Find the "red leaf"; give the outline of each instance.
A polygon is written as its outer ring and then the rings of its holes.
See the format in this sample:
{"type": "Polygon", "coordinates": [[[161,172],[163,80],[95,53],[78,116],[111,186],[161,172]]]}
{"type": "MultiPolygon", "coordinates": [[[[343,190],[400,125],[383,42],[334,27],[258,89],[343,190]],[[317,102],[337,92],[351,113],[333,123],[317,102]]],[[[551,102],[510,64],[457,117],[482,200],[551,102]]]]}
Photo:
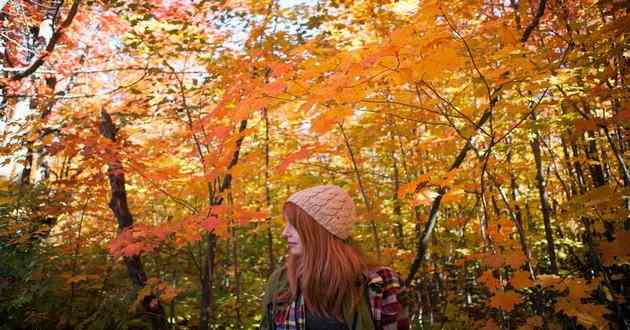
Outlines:
{"type": "Polygon", "coordinates": [[[219,218],[213,215],[206,219],[201,221],[201,226],[209,232],[212,232],[220,223],[219,218]]]}

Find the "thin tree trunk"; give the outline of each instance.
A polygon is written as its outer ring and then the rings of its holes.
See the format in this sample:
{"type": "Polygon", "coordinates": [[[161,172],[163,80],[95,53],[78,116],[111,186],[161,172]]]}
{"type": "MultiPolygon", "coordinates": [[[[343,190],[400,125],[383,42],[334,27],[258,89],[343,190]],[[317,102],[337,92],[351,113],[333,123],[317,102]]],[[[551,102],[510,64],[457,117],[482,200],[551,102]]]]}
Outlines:
{"type": "Polygon", "coordinates": [[[208,330],[211,314],[211,308],[213,304],[213,285],[216,243],[217,237],[213,232],[207,234],[205,239],[206,249],[205,257],[202,262],[201,294],[200,313],[200,320],[199,329],[204,330],[208,330]]]}
{"type": "Polygon", "coordinates": [[[589,164],[589,171],[591,175],[592,180],[595,187],[599,187],[605,185],[606,183],[605,175],[598,156],[597,149],[596,137],[593,131],[588,131],[587,133],[588,139],[585,146],[585,150],[589,164]]]}
{"type": "Polygon", "coordinates": [[[563,157],[566,169],[568,171],[570,179],[569,181],[571,190],[571,195],[576,195],[578,192],[577,186],[576,182],[578,181],[577,176],[574,172],[573,166],[572,165],[570,161],[570,157],[568,151],[568,150],[564,135],[561,138],[561,143],[563,155],[563,157]]]}
{"type": "MultiPolygon", "coordinates": [[[[267,210],[270,211],[272,206],[272,201],[270,189],[269,169],[270,159],[270,150],[269,121],[267,108],[263,108],[263,114],[265,125],[265,160],[264,185],[266,202],[267,210]]],[[[275,268],[275,259],[273,249],[272,217],[268,216],[265,220],[267,227],[267,261],[268,265],[267,274],[269,277],[275,268]]]]}
{"type": "MultiPolygon", "coordinates": [[[[395,226],[395,234],[397,241],[398,248],[403,249],[405,248],[404,239],[404,230],[402,220],[402,209],[401,202],[399,197],[400,183],[400,177],[399,173],[398,162],[395,151],[392,150],[391,156],[393,161],[393,196],[392,196],[394,205],[393,206],[393,210],[395,226]]],[[[393,133],[390,134],[393,143],[395,143],[395,139],[393,133]]]]}
{"type": "MultiPolygon", "coordinates": [[[[372,206],[368,198],[367,193],[363,184],[362,178],[352,149],[348,138],[341,124],[338,125],[341,132],[350,157],[354,172],[356,176],[360,191],[367,210],[371,215],[372,210],[372,206]]],[[[380,240],[377,229],[375,221],[370,216],[370,224],[372,231],[376,253],[378,258],[380,259],[381,251],[381,247],[380,240]]]]}
{"type": "MultiPolygon", "coordinates": [[[[113,159],[109,162],[107,171],[111,189],[111,197],[109,205],[118,223],[118,231],[121,232],[126,229],[129,229],[133,224],[133,218],[128,207],[124,171],[121,161],[117,157],[113,157],[113,159]]],[[[143,299],[142,305],[147,315],[151,322],[153,329],[166,329],[167,325],[164,310],[158,299],[152,293],[143,299]]],[[[126,266],[128,275],[137,290],[145,286],[147,279],[141,260],[140,255],[122,257],[126,266]]],[[[110,116],[104,108],[101,112],[100,134],[113,142],[116,142],[116,128],[110,116]]]]}
{"type": "Polygon", "coordinates": [[[622,154],[616,146],[609,132],[608,128],[604,125],[603,129],[612,151],[617,161],[619,169],[619,173],[622,178],[624,186],[626,187],[630,186],[630,174],[623,158],[622,154]]]}
{"type": "MultiPolygon", "coordinates": [[[[417,245],[416,255],[410,268],[409,274],[406,280],[407,284],[410,284],[424,260],[430,238],[437,222],[437,216],[441,205],[441,201],[447,189],[443,187],[437,190],[437,195],[433,200],[429,214],[428,220],[422,235],[417,245]]],[[[465,159],[468,153],[473,147],[471,139],[468,139],[466,143],[457,156],[449,169],[449,171],[459,168],[465,159]]],[[[491,107],[484,112],[476,124],[478,128],[484,125],[491,116],[492,112],[491,107]]]]}
{"type": "MultiPolygon", "coordinates": [[[[201,283],[202,292],[201,293],[200,316],[200,321],[199,330],[208,330],[213,313],[212,307],[214,303],[213,290],[213,283],[215,271],[215,260],[217,237],[213,231],[206,235],[206,257],[203,261],[203,269],[201,283]]],[[[214,185],[209,182],[209,203],[212,213],[212,207],[221,205],[224,199],[221,195],[226,191],[231,188],[232,176],[228,171],[238,163],[241,147],[244,137],[240,137],[236,142],[236,146],[230,162],[227,168],[228,172],[224,177],[221,183],[218,180],[214,183],[219,184],[218,189],[213,189],[214,185]]],[[[239,133],[243,132],[247,127],[248,120],[241,120],[239,128],[239,133]]]]}
{"type": "Polygon", "coordinates": [[[579,154],[578,149],[574,141],[571,144],[571,148],[574,160],[574,165],[576,176],[578,180],[577,181],[580,192],[580,194],[584,194],[585,193],[587,188],[586,186],[586,182],[584,178],[584,171],[583,171],[579,157],[579,154]]]}
{"type": "MultiPolygon", "coordinates": [[[[236,299],[235,303],[236,323],[237,328],[242,328],[241,305],[241,277],[239,251],[240,247],[239,243],[238,232],[235,224],[233,215],[231,213],[230,218],[230,224],[231,244],[233,260],[234,270],[234,287],[236,299]]],[[[230,208],[234,205],[233,200],[232,193],[229,193],[230,208]]]]}
{"type": "MultiPolygon", "coordinates": [[[[552,274],[557,274],[558,270],[556,257],[555,246],[551,224],[550,208],[546,188],[545,177],[543,172],[543,168],[540,144],[540,133],[535,129],[534,134],[534,138],[531,142],[532,154],[533,152],[536,168],[536,179],[539,195],[545,231],[545,235],[547,242],[547,250],[550,260],[550,270],[552,274]]],[[[535,113],[531,113],[532,122],[535,128],[537,119],[535,113]]]]}

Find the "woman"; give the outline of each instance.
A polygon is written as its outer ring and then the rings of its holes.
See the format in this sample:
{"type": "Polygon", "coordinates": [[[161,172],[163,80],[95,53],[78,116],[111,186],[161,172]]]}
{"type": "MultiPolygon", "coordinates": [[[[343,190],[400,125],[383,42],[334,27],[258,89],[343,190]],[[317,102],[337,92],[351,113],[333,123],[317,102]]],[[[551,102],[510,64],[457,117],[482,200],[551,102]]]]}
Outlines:
{"type": "Polygon", "coordinates": [[[300,191],[290,196],[282,210],[287,223],[282,234],[287,239],[289,254],[285,265],[273,273],[268,283],[263,302],[263,321],[260,328],[283,330],[303,329],[352,330],[409,329],[407,310],[401,301],[403,289],[398,276],[391,268],[370,266],[359,250],[348,243],[352,225],[356,220],[354,203],[349,195],[339,187],[332,185],[322,185],[300,191]]]}

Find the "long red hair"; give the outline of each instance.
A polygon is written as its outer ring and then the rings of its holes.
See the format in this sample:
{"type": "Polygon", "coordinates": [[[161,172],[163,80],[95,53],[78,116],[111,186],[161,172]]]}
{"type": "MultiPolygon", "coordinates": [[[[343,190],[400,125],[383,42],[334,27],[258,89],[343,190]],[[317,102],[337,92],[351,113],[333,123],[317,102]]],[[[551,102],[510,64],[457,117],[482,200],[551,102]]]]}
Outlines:
{"type": "Polygon", "coordinates": [[[369,267],[367,260],[358,249],[339,238],[333,235],[320,225],[309,215],[299,207],[289,202],[284,205],[283,212],[285,219],[295,227],[300,237],[302,245],[302,252],[300,256],[289,255],[287,262],[287,272],[289,284],[289,292],[293,298],[297,295],[298,287],[303,296],[307,308],[321,317],[333,318],[343,322],[343,305],[350,301],[350,306],[353,310],[362,297],[362,290],[361,285],[362,275],[369,267]]]}

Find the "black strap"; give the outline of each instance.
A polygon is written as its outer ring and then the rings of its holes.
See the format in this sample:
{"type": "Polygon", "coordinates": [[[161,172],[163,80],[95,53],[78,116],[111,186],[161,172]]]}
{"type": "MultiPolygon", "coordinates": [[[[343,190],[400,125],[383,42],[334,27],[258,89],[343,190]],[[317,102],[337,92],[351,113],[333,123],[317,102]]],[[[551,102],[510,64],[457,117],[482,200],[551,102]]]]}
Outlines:
{"type": "Polygon", "coordinates": [[[353,316],[352,327],[351,329],[354,330],[356,330],[357,320],[357,316],[358,312],[356,311],[355,311],[353,316]]]}

